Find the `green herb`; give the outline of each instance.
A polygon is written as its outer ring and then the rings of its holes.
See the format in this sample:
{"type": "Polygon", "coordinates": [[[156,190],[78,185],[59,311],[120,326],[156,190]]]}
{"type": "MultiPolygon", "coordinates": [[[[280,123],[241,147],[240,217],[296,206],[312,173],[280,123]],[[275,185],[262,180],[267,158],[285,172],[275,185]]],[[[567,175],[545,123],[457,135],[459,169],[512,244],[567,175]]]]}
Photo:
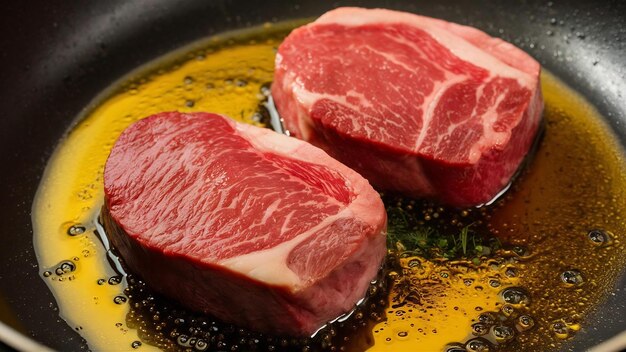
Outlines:
{"type": "Polygon", "coordinates": [[[467,240],[469,228],[467,227],[465,227],[461,230],[460,235],[462,245],[463,255],[466,255],[467,253],[467,240]]]}
{"type": "Polygon", "coordinates": [[[474,258],[477,262],[480,256],[489,254],[500,247],[499,241],[486,241],[472,228],[472,224],[459,228],[453,226],[445,232],[434,226],[430,226],[419,221],[415,211],[407,211],[399,206],[391,206],[387,208],[388,226],[387,245],[390,250],[411,255],[417,255],[429,258],[441,257],[450,259],[463,258],[474,258]]]}

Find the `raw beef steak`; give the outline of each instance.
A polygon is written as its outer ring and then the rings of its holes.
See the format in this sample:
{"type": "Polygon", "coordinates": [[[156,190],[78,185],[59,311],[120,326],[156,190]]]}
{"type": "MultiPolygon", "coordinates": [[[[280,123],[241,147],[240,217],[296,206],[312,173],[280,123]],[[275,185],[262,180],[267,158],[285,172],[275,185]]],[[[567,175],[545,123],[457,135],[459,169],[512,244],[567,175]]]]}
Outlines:
{"type": "Polygon", "coordinates": [[[408,195],[433,198],[452,205],[469,206],[488,202],[507,185],[533,143],[541,119],[543,104],[539,81],[540,65],[517,47],[472,28],[412,14],[379,9],[339,8],[325,14],[312,23],[294,30],[279,47],[272,93],[277,109],[290,133],[316,145],[360,173],[379,189],[397,191],[408,195]]]}
{"type": "Polygon", "coordinates": [[[385,253],[386,216],[381,199],[364,178],[310,144],[269,130],[238,123],[217,114],[169,112],[157,114],[137,122],[124,131],[113,148],[106,164],[104,176],[105,198],[104,224],[112,243],[131,270],[140,274],[151,287],[193,309],[209,313],[223,320],[263,332],[309,335],[326,322],[351,309],[364,294],[370,281],[375,277],[385,253]]]}

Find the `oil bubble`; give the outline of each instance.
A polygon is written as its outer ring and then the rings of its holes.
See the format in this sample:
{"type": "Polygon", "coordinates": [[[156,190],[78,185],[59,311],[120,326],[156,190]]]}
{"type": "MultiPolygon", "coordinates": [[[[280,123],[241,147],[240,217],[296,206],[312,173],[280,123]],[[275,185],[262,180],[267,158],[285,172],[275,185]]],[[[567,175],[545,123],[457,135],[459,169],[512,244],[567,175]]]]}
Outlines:
{"type": "Polygon", "coordinates": [[[505,274],[508,277],[512,277],[510,278],[516,277],[518,276],[518,272],[517,269],[513,268],[514,267],[510,267],[506,269],[505,274]]]}
{"type": "Polygon", "coordinates": [[[113,302],[116,304],[121,305],[127,302],[127,298],[124,296],[119,295],[114,297],[113,302]]]}
{"type": "Polygon", "coordinates": [[[472,326],[472,334],[476,336],[481,336],[485,335],[488,331],[489,330],[488,326],[482,323],[474,323],[472,326]]]}
{"type": "Polygon", "coordinates": [[[412,268],[421,267],[421,265],[420,261],[416,259],[413,259],[408,262],[408,267],[412,268]]]}
{"type": "Polygon", "coordinates": [[[581,273],[577,270],[573,269],[571,270],[567,270],[562,273],[561,273],[560,277],[562,282],[568,286],[579,286],[583,284],[584,280],[581,273]]]}
{"type": "Polygon", "coordinates": [[[561,319],[562,322],[565,323],[566,327],[568,328],[570,332],[577,332],[581,327],[579,322],[578,321],[578,316],[574,315],[576,316],[568,316],[561,319]]]}
{"type": "Polygon", "coordinates": [[[116,285],[120,284],[122,279],[121,278],[120,276],[111,276],[108,281],[109,285],[116,285]]]}
{"type": "Polygon", "coordinates": [[[196,350],[200,351],[204,351],[208,349],[208,347],[209,347],[207,342],[201,339],[200,339],[196,341],[195,346],[194,346],[196,350]]]}
{"type": "Polygon", "coordinates": [[[398,331],[397,334],[396,334],[399,340],[404,340],[408,339],[409,334],[408,331],[398,331]]]}
{"type": "Polygon", "coordinates": [[[86,229],[84,226],[78,225],[73,225],[69,227],[67,231],[67,234],[71,236],[77,236],[85,233],[86,229]]]}
{"type": "Polygon", "coordinates": [[[484,324],[488,326],[493,325],[495,322],[496,318],[493,313],[488,312],[487,313],[483,313],[479,315],[478,320],[479,322],[484,324]]]}
{"type": "Polygon", "coordinates": [[[525,331],[531,329],[535,324],[534,320],[531,316],[527,315],[523,315],[519,316],[516,322],[516,327],[521,333],[521,331],[525,331]]]}
{"type": "Polygon", "coordinates": [[[184,334],[182,334],[178,336],[177,341],[178,345],[179,345],[183,347],[191,347],[191,346],[189,342],[190,338],[186,335],[184,334]]]}
{"type": "Polygon", "coordinates": [[[64,261],[60,263],[59,264],[55,270],[55,273],[59,276],[72,272],[76,270],[76,266],[74,262],[67,260],[69,261],[64,261]]]}
{"type": "Polygon", "coordinates": [[[515,313],[515,308],[510,304],[506,304],[502,306],[501,310],[502,314],[506,317],[509,317],[515,313]]]}
{"type": "Polygon", "coordinates": [[[511,327],[504,325],[500,325],[498,326],[494,326],[492,329],[492,334],[497,342],[501,344],[501,343],[505,343],[513,339],[515,335],[514,331],[511,327]]]}
{"type": "Polygon", "coordinates": [[[43,271],[43,276],[46,277],[48,277],[52,275],[52,272],[50,271],[45,271],[44,273],[43,271]]]}
{"type": "Polygon", "coordinates": [[[512,249],[513,252],[518,255],[518,256],[523,257],[529,256],[530,253],[527,248],[520,246],[514,246],[512,249]]]}
{"type": "Polygon", "coordinates": [[[446,346],[444,350],[446,352],[465,352],[467,351],[463,345],[458,343],[454,343],[446,346]]]}
{"type": "Polygon", "coordinates": [[[517,287],[510,287],[512,288],[507,288],[501,292],[502,297],[505,302],[515,307],[528,305],[530,303],[530,299],[528,293],[524,289],[517,287]]]}
{"type": "Polygon", "coordinates": [[[475,338],[468,341],[465,346],[465,349],[470,352],[486,352],[490,351],[490,345],[491,345],[486,339],[482,338],[475,338]]]}
{"type": "Polygon", "coordinates": [[[601,247],[610,245],[612,241],[612,237],[610,232],[599,229],[595,229],[590,231],[589,230],[588,236],[589,240],[595,245],[601,247]]]}
{"type": "Polygon", "coordinates": [[[134,349],[140,348],[139,347],[143,344],[139,341],[134,341],[131,343],[131,347],[134,349]]]}
{"type": "Polygon", "coordinates": [[[569,337],[569,330],[564,322],[560,321],[557,321],[553,323],[551,328],[553,332],[558,338],[563,339],[569,337]]]}
{"type": "Polygon", "coordinates": [[[102,285],[107,281],[104,279],[98,279],[97,282],[98,285],[102,285]]]}

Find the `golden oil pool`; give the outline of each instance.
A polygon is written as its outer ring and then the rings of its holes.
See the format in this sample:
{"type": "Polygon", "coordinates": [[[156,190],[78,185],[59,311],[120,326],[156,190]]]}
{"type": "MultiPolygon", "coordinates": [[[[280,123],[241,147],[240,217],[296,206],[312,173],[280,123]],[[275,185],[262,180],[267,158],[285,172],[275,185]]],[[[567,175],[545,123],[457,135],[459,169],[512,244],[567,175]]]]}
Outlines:
{"type": "MultiPolygon", "coordinates": [[[[585,328],[584,317],[611,292],[617,275],[625,266],[624,245],[626,233],[626,165],[621,147],[592,106],[550,74],[542,74],[542,86],[545,98],[545,134],[532,163],[514,184],[509,193],[490,208],[449,210],[430,203],[386,198],[387,207],[400,207],[427,227],[448,229],[476,222],[481,238],[497,238],[502,248],[485,254],[450,258],[403,252],[396,248],[389,252],[384,277],[370,288],[369,300],[339,326],[330,327],[314,339],[269,338],[261,345],[271,349],[400,351],[405,350],[508,350],[531,351],[556,349],[561,342],[574,337],[577,331],[585,328]]],[[[267,25],[246,31],[214,37],[163,58],[131,74],[99,97],[60,143],[48,165],[33,206],[34,242],[42,278],[56,297],[60,316],[86,339],[92,350],[152,350],[158,348],[172,350],[251,349],[259,338],[253,333],[188,312],[173,303],[152,294],[139,278],[120,276],[119,264],[106,249],[108,244],[96,222],[103,200],[102,176],[105,160],[118,135],[133,121],[161,111],[209,111],[227,115],[241,121],[263,126],[266,113],[261,107],[273,75],[273,62],[277,45],[295,24],[267,25]],[[210,336],[225,336],[221,347],[210,336]]]]}

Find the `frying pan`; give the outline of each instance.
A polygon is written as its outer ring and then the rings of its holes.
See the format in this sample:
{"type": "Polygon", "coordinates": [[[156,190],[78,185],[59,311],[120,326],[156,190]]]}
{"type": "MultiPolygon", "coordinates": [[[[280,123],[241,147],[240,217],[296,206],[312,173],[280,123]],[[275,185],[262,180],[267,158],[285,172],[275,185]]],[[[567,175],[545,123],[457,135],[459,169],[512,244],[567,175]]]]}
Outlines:
{"type": "MultiPolygon", "coordinates": [[[[466,1],[318,1],[278,1],[266,2],[225,0],[180,2],[167,0],[137,1],[110,0],[89,2],[49,1],[33,3],[9,2],[1,4],[0,39],[0,115],[0,150],[2,165],[0,169],[0,320],[0,349],[33,349],[35,341],[58,350],[78,350],[87,348],[86,342],[58,317],[54,299],[39,276],[32,244],[31,205],[47,160],[76,117],[99,92],[136,67],[195,40],[220,32],[268,22],[316,16],[336,6],[382,7],[418,13],[474,26],[517,45],[539,60],[543,66],[588,98],[606,118],[622,144],[626,147],[626,105],[623,94],[626,86],[626,2],[616,1],[596,2],[522,1],[518,2],[466,1]],[[13,329],[24,335],[20,338],[13,329]]],[[[562,350],[584,350],[626,329],[626,277],[622,274],[611,296],[585,322],[583,330],[563,346],[562,350]]]]}

